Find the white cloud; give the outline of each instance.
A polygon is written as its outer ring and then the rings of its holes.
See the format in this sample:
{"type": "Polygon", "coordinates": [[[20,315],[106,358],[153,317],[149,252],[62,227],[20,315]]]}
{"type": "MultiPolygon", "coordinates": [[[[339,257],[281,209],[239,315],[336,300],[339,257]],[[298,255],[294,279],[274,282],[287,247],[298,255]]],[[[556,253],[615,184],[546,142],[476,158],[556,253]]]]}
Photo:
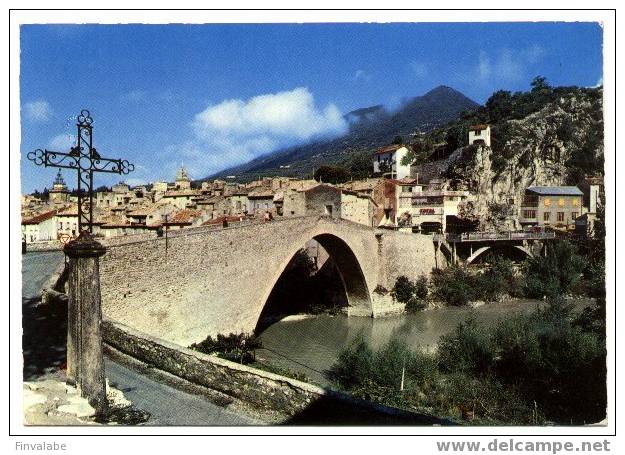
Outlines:
{"type": "Polygon", "coordinates": [[[370,81],[372,77],[369,73],[362,69],[357,69],[352,78],[353,81],[364,81],[366,82],[370,81]]]}
{"type": "Polygon", "coordinates": [[[485,51],[480,51],[477,70],[480,79],[486,79],[490,77],[492,71],[491,66],[490,58],[485,51]]]}
{"type": "Polygon", "coordinates": [[[49,147],[54,151],[58,151],[65,152],[67,151],[76,144],[76,139],[74,135],[70,134],[59,134],[51,139],[49,142],[49,147]]]}
{"type": "Polygon", "coordinates": [[[138,103],[143,101],[147,99],[147,92],[143,90],[137,89],[139,90],[133,90],[127,93],[120,95],[120,100],[124,102],[129,102],[138,103]]]}
{"type": "Polygon", "coordinates": [[[545,56],[545,50],[540,46],[534,45],[528,48],[515,51],[505,48],[495,52],[488,53],[484,50],[480,51],[477,64],[474,73],[478,81],[484,82],[501,82],[520,81],[527,77],[528,68],[540,61],[545,56]]]}
{"type": "Polygon", "coordinates": [[[268,135],[278,139],[297,140],[307,140],[314,136],[329,135],[342,132],[346,126],[341,114],[334,104],[330,104],[321,110],[316,107],[313,96],[306,88],[296,88],[295,90],[257,96],[245,101],[238,99],[224,101],[219,104],[209,107],[202,112],[196,115],[193,125],[199,138],[210,138],[216,134],[224,137],[241,138],[251,138],[268,135]]]}
{"type": "Polygon", "coordinates": [[[50,105],[47,101],[43,100],[37,100],[39,101],[27,102],[23,107],[23,111],[26,118],[32,121],[41,122],[45,122],[50,119],[52,114],[52,110],[50,105]]]}
{"type": "Polygon", "coordinates": [[[195,116],[192,122],[195,138],[177,146],[168,147],[166,151],[169,159],[175,154],[175,161],[170,163],[167,170],[178,167],[183,160],[189,171],[197,178],[230,166],[243,163],[279,148],[303,143],[318,138],[336,136],[346,131],[348,126],[338,108],[331,103],[322,108],[317,106],[313,96],[307,88],[301,87],[294,90],[256,96],[247,100],[236,99],[228,100],[210,106],[195,116]]]}
{"type": "Polygon", "coordinates": [[[426,76],[428,73],[428,68],[426,64],[422,62],[415,61],[411,61],[413,62],[410,62],[410,67],[413,72],[418,78],[422,78],[426,76]]]}

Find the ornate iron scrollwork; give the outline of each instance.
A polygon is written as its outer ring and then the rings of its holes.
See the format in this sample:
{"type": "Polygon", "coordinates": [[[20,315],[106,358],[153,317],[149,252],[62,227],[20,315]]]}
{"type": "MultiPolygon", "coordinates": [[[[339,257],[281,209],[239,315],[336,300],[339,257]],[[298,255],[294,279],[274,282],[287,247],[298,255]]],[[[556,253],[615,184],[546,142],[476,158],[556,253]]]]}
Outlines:
{"type": "Polygon", "coordinates": [[[93,172],[100,172],[113,173],[126,175],[134,170],[134,165],[125,160],[102,158],[92,144],[93,135],[92,130],[93,119],[88,110],[83,109],[77,118],[77,143],[68,153],[37,149],[27,154],[27,158],[38,166],[65,168],[77,170],[78,196],[78,215],[79,231],[88,230],[90,233],[92,229],[93,213],[92,201],[93,197],[93,172]],[[86,194],[83,194],[83,189],[86,189],[86,194]]]}

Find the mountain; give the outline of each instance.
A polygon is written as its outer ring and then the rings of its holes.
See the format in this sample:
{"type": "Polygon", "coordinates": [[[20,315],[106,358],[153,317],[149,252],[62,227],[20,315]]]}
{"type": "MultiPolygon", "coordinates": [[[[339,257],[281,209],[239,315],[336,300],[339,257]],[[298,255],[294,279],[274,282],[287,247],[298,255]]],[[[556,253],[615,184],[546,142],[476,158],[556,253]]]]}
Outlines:
{"type": "Polygon", "coordinates": [[[461,113],[478,108],[478,104],[452,88],[444,86],[439,86],[423,95],[406,100],[397,110],[390,111],[380,105],[362,108],[347,113],[344,117],[349,125],[349,130],[345,135],[329,140],[320,140],[304,145],[285,148],[257,158],[247,163],[224,170],[203,180],[235,175],[237,181],[248,181],[264,176],[277,176],[310,177],[315,169],[323,165],[341,165],[353,170],[370,165],[372,150],[391,143],[395,137],[400,136],[407,139],[428,132],[437,127],[456,119],[461,113]]]}

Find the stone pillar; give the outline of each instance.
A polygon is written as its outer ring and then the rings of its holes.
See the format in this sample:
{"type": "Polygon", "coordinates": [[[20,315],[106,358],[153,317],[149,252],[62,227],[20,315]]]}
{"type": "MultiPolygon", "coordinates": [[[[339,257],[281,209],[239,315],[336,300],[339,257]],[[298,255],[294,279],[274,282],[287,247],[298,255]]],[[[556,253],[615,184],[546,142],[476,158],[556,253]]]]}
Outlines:
{"type": "Polygon", "coordinates": [[[68,309],[67,368],[68,382],[76,385],[83,397],[87,398],[89,402],[97,412],[102,412],[107,405],[102,345],[101,326],[101,300],[99,274],[99,259],[106,251],[105,247],[98,242],[88,232],[82,232],[79,237],[65,246],[64,250],[69,258],[68,292],[69,296],[68,309]]]}

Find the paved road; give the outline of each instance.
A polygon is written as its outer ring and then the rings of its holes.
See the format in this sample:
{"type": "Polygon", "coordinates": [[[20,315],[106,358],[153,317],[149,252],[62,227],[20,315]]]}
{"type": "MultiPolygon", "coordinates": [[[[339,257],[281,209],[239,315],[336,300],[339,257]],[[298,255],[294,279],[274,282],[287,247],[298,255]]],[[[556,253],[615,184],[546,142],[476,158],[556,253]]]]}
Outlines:
{"type": "Polygon", "coordinates": [[[22,255],[22,298],[30,298],[39,297],[43,286],[49,278],[64,261],[64,254],[60,251],[51,251],[49,252],[29,252],[22,255]]]}
{"type": "Polygon", "coordinates": [[[195,426],[230,425],[257,425],[263,423],[246,416],[240,415],[210,402],[205,397],[184,392],[140,374],[133,370],[106,358],[106,374],[111,384],[123,392],[125,397],[132,402],[135,407],[150,413],[151,417],[145,425],[166,426],[195,426]]]}
{"type": "MultiPolygon", "coordinates": [[[[22,268],[23,290],[22,306],[23,328],[24,380],[36,380],[41,376],[64,368],[66,353],[67,308],[59,303],[52,305],[39,305],[41,287],[63,261],[63,254],[59,252],[29,253],[23,256],[22,268]]],[[[246,416],[236,414],[209,401],[205,397],[181,391],[147,377],[139,372],[106,358],[106,374],[111,384],[123,391],[127,399],[131,401],[136,408],[150,413],[151,417],[145,425],[197,425],[201,426],[218,425],[240,425],[263,424],[246,416]]]]}

